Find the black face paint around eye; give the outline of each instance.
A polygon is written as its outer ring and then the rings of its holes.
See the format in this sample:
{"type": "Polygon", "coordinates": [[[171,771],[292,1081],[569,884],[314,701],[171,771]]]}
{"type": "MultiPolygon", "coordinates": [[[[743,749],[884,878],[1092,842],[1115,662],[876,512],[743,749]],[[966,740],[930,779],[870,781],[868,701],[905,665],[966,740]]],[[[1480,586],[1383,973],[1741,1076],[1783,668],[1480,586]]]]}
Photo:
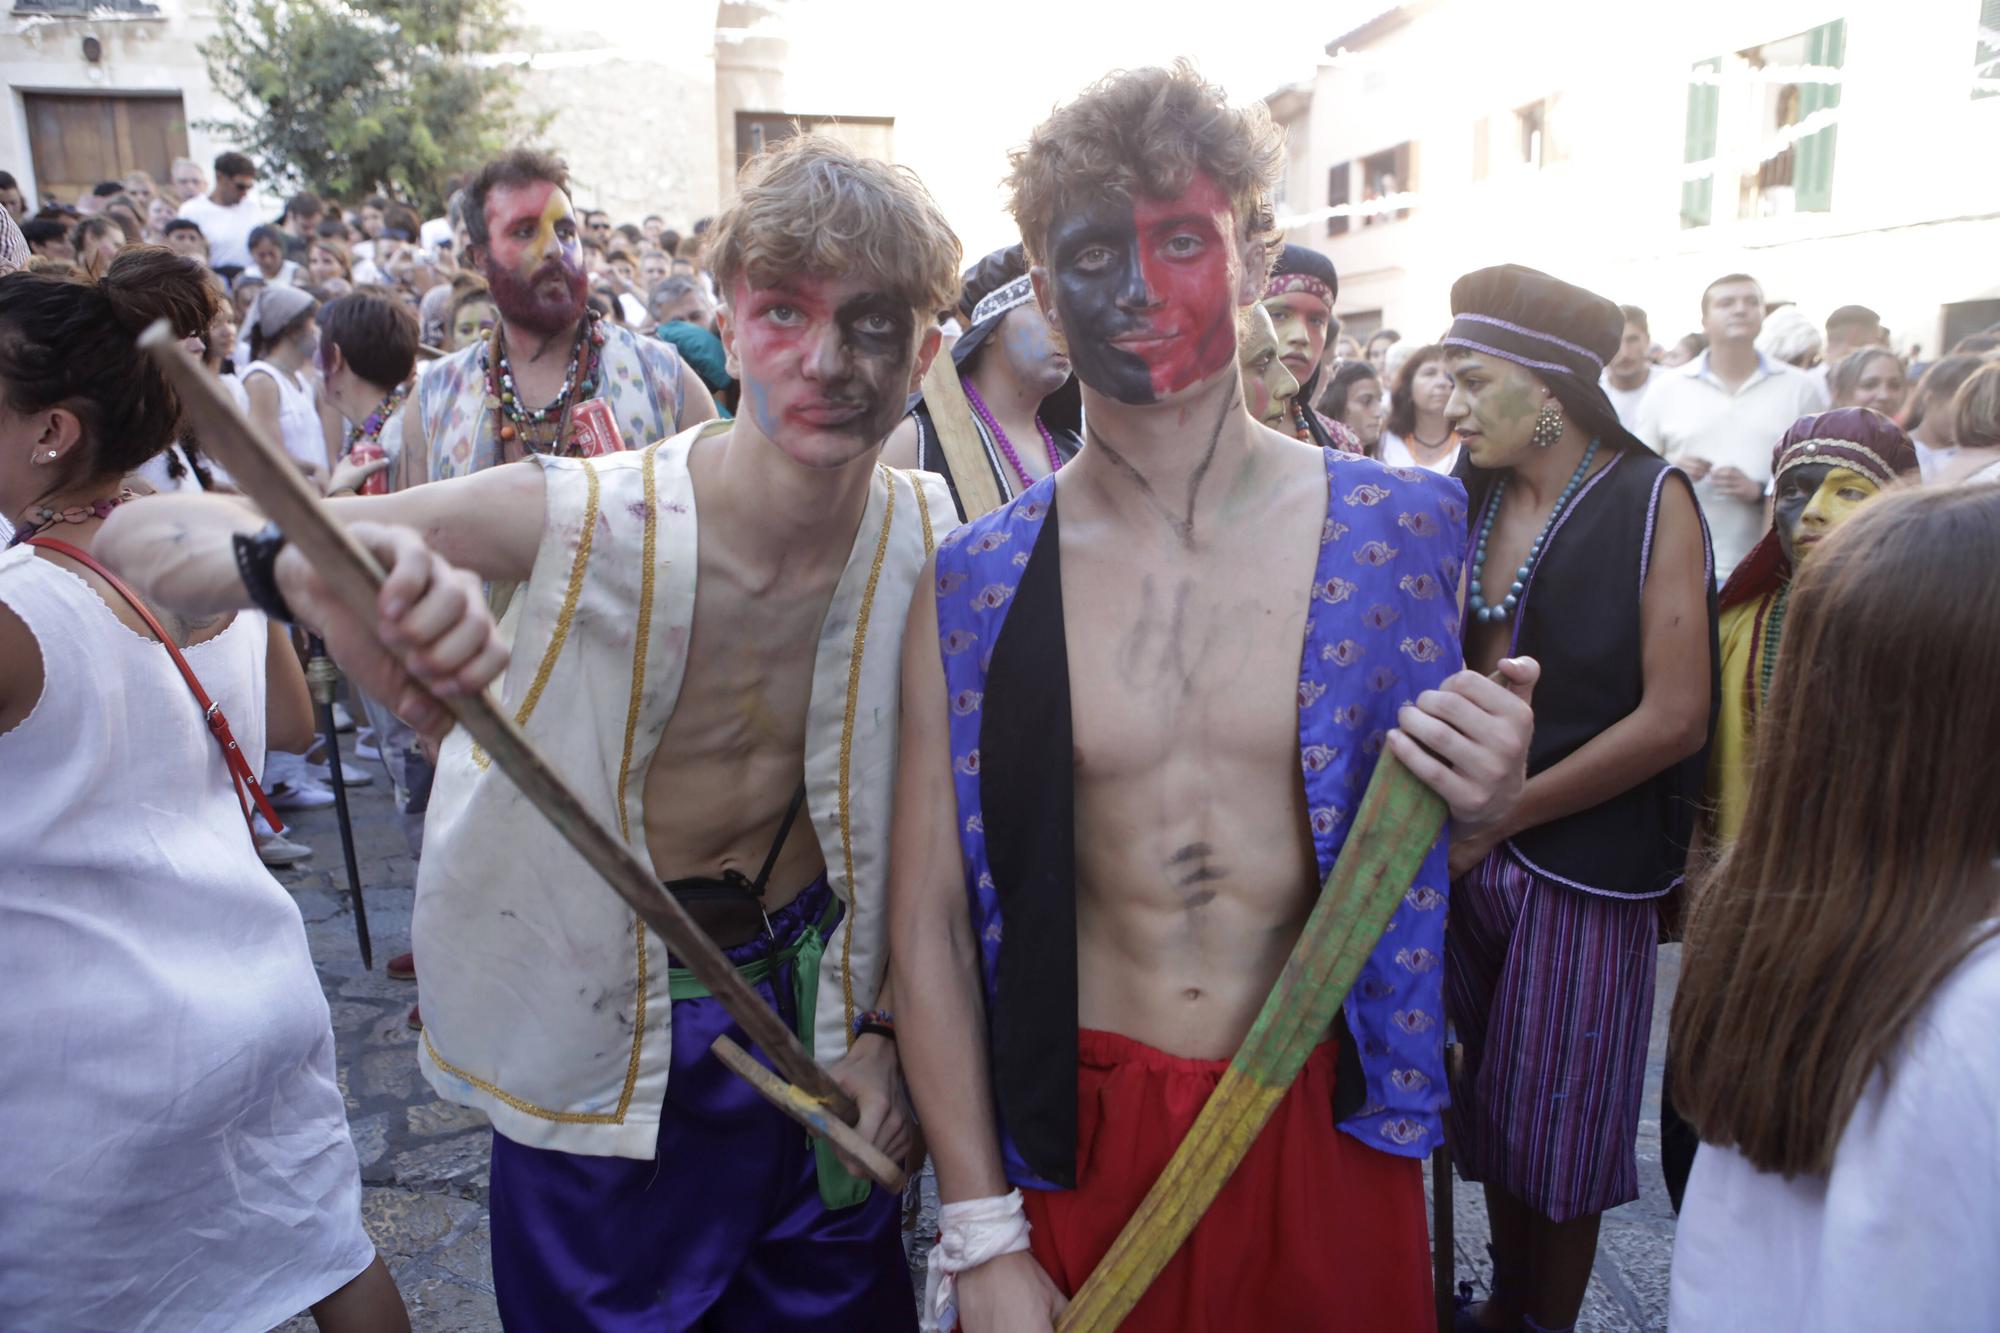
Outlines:
{"type": "Polygon", "coordinates": [[[1130,200],[1106,199],[1076,208],[1057,220],[1050,233],[1053,300],[1060,315],[1074,371],[1084,384],[1114,400],[1135,405],[1155,401],[1150,369],[1140,355],[1115,345],[1112,340],[1139,332],[1145,323],[1128,308],[1145,305],[1145,281],[1130,200]]]}

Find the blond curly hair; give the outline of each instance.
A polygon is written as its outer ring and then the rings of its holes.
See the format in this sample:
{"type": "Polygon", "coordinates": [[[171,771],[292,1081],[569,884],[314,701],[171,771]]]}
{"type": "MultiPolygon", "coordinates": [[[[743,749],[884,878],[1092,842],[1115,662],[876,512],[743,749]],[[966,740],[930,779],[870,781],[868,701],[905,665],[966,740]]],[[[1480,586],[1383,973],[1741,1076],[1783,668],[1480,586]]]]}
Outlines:
{"type": "Polygon", "coordinates": [[[1099,196],[1170,198],[1184,190],[1197,173],[1207,173],[1228,196],[1248,237],[1259,242],[1268,256],[1276,233],[1268,196],[1284,161],[1284,136],[1262,103],[1231,108],[1220,88],[1206,82],[1185,59],[1170,67],[1112,72],[1036,128],[1025,145],[1011,153],[1011,208],[1031,260],[1046,263],[1046,240],[1055,216],[1073,201],[1099,196]]]}
{"type": "Polygon", "coordinates": [[[739,277],[763,286],[795,273],[842,274],[861,272],[883,281],[888,291],[921,314],[920,326],[958,300],[961,242],[920,180],[907,168],[857,156],[830,136],[803,134],[785,140],[746,163],[739,177],[737,197],[706,233],[701,251],[724,301],[730,300],[739,277]]]}

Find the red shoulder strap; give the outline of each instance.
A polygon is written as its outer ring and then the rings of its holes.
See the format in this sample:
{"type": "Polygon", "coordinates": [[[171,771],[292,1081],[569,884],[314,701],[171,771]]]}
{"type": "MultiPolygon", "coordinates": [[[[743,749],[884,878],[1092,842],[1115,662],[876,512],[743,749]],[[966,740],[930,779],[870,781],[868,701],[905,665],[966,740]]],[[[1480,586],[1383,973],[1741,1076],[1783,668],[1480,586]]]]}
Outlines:
{"type": "Polygon", "coordinates": [[[252,800],[275,831],[282,831],[284,827],[240,748],[219,705],[208,696],[188,662],[153,613],[125,583],[92,556],[78,548],[54,538],[34,536],[24,543],[46,549],[82,564],[108,583],[148,626],[171,657],[189,687],[221,749],[235,784],[246,821],[250,821],[252,800]]]}

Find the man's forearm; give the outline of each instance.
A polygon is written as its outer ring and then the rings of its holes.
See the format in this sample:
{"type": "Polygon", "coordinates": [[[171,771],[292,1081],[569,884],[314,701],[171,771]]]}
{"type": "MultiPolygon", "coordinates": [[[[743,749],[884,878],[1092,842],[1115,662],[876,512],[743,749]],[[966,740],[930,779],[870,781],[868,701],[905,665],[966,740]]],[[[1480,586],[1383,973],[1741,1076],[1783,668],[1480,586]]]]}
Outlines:
{"type": "Polygon", "coordinates": [[[895,991],[905,999],[897,1019],[898,1043],[906,1078],[936,1168],[942,1201],[952,1202],[1004,1194],[1009,1188],[1001,1161],[984,1030],[982,998],[978,987],[979,963],[968,929],[954,932],[945,921],[924,920],[899,933],[895,943],[895,991]]]}
{"type": "Polygon", "coordinates": [[[266,522],[252,503],[240,497],[212,495],[167,495],[149,497],[123,506],[108,516],[93,545],[94,553],[149,600],[189,615],[216,614],[249,608],[252,604],[238,573],[232,538],[239,533],[254,533],[266,522]]]}

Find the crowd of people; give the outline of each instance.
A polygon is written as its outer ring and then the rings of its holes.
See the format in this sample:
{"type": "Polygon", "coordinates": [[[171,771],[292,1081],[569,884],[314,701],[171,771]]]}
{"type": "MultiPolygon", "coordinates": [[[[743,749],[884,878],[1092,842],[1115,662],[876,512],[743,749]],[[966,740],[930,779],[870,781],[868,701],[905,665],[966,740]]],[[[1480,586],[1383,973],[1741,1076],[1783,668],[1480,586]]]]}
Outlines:
{"type": "Polygon", "coordinates": [[[1443,1317],[1466,1330],[1561,1332],[1578,1322],[1605,1212],[1639,1197],[1638,1131],[1661,941],[1685,940],[1661,1120],[1675,1235],[1674,1329],[2000,1327],[2000,1059],[1999,747],[2000,329],[1908,365],[1864,306],[1813,319],[1734,272],[1689,300],[1701,332],[1662,347],[1642,310],[1515,264],[1464,274],[1430,340],[1343,330],[1333,263],[1272,233],[1279,131],[1181,66],[1110,75],[1032,129],[1005,177],[1020,240],[973,263],[916,176],[804,134],[751,159],[726,210],[687,233],[576,208],[559,159],[518,148],[455,181],[441,219],[386,197],[256,204],[257,166],[240,153],[102,184],[74,209],[28,205],[1,174],[0,380],[0,918],[0,951],[21,983],[0,1029],[0,1325],[264,1329],[308,1308],[323,1329],[407,1328],[397,1287],[366,1234],[330,1027],[296,906],[263,866],[299,858],[281,815],[327,802],[292,625],[324,637],[419,858],[411,948],[389,970],[420,982],[418,1063],[436,1094],[490,1118],[492,1273],[509,1329],[1054,1329],[1209,1104],[1248,1073],[1277,1080],[1255,1140],[1212,1149],[1226,1182],[1125,1318],[1128,1329],[1437,1328],[1421,1163],[1440,1152],[1485,1193],[1492,1264],[1443,1317]],[[709,1049],[743,1027],[528,803],[443,702],[489,688],[580,801],[612,826],[859,1106],[858,1133],[913,1172],[929,1161],[943,1205],[926,1290],[910,1289],[903,1202],[764,1101],[709,1049]],[[136,334],[161,319],[389,572],[373,616],[357,615],[212,458],[136,334]],[[1400,839],[1400,879],[1320,1041],[1279,1073],[1235,1065],[1261,1013],[1297,1002],[1332,969],[1303,926],[1348,861],[1400,839]],[[1417,841],[1362,812],[1372,773],[1393,757],[1449,814],[1417,841]]]}

